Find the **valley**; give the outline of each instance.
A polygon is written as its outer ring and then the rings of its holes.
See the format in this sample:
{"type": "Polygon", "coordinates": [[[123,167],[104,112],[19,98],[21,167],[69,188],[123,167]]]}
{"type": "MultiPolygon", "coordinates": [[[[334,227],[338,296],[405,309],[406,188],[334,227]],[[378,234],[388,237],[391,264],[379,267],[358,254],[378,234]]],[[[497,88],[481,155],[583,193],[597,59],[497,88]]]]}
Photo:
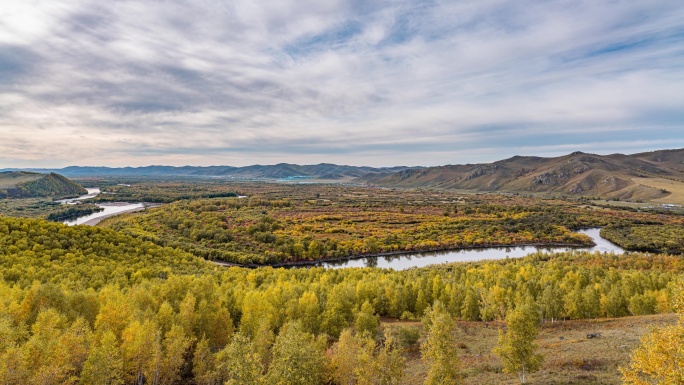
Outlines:
{"type": "MultiPolygon", "coordinates": [[[[631,354],[652,324],[676,328],[681,291],[684,216],[658,202],[643,203],[653,207],[608,205],[609,201],[545,194],[457,191],[447,188],[380,187],[370,184],[315,183],[296,181],[237,181],[210,178],[100,177],[76,179],[94,193],[66,204],[44,198],[7,198],[0,201],[0,311],[0,330],[10,341],[0,347],[0,377],[8,384],[37,383],[46,372],[60,384],[70,379],[109,378],[132,384],[136,378],[156,376],[170,383],[222,383],[239,377],[224,365],[246,365],[233,360],[248,355],[251,376],[262,384],[275,384],[290,372],[305,374],[306,384],[342,384],[341,378],[386,378],[396,384],[422,383],[435,368],[424,355],[438,318],[444,316],[456,323],[442,331],[453,344],[450,359],[459,361],[458,374],[465,383],[500,384],[517,382],[494,351],[499,333],[510,328],[512,314],[529,307],[538,315],[536,350],[544,359],[539,371],[528,375],[530,384],[620,384],[620,369],[629,367],[631,354]],[[121,213],[104,211],[79,220],[91,225],[68,226],[39,218],[59,216],[54,207],[86,213],[89,208],[120,208],[121,213]],[[109,349],[121,370],[102,378],[92,368],[103,365],[101,349],[109,349]],[[300,361],[308,366],[294,365],[282,350],[286,339],[300,361]],[[359,363],[353,371],[342,374],[345,360],[359,363]],[[382,361],[394,370],[384,373],[377,365],[382,361]],[[34,356],[40,342],[42,355],[34,356]]],[[[669,191],[667,196],[677,196],[674,179],[634,178],[634,182],[669,191]]]]}

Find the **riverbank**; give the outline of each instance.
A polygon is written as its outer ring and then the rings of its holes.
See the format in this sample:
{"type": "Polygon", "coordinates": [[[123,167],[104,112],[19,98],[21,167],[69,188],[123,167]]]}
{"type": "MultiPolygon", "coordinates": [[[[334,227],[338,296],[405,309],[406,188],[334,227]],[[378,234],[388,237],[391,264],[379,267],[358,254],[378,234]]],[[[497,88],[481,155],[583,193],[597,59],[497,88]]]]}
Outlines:
{"type": "Polygon", "coordinates": [[[296,261],[263,266],[282,267],[288,267],[309,266],[321,264],[340,262],[370,258],[399,257],[409,255],[414,255],[418,256],[422,254],[441,253],[472,251],[480,251],[490,249],[507,249],[533,247],[538,248],[563,248],[582,249],[597,245],[595,243],[589,245],[565,243],[530,243],[526,244],[494,244],[480,245],[465,247],[446,247],[432,248],[420,250],[402,250],[378,253],[354,255],[342,257],[313,260],[296,261]]]}
{"type": "Polygon", "coordinates": [[[509,249],[533,247],[539,249],[563,248],[577,250],[583,250],[588,248],[588,245],[583,245],[564,243],[534,243],[530,244],[485,245],[469,247],[449,247],[425,249],[420,251],[414,250],[402,250],[371,254],[365,254],[315,260],[305,260],[262,265],[256,264],[243,264],[221,261],[210,260],[209,262],[220,266],[231,267],[256,268],[262,267],[285,268],[312,267],[316,266],[327,267],[348,267],[346,266],[323,266],[327,264],[337,264],[357,260],[379,258],[398,258],[408,256],[414,256],[419,258],[425,254],[429,254],[472,251],[481,252],[493,249],[500,249],[505,250],[509,249]]]}

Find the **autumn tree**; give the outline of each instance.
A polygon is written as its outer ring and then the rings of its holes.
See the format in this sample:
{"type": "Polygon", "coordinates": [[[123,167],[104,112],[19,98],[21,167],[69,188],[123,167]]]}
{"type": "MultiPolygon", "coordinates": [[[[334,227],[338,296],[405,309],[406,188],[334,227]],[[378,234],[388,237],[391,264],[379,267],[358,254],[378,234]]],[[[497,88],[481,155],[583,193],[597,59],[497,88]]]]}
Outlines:
{"type": "Polygon", "coordinates": [[[632,354],[630,363],[628,367],[620,369],[623,375],[623,380],[626,385],[649,385],[653,384],[672,385],[684,383],[684,283],[679,283],[676,290],[678,293],[673,301],[673,306],[681,315],[677,324],[655,329],[642,337],[641,344],[632,354]]]}
{"type": "Polygon", "coordinates": [[[641,338],[641,344],[632,354],[629,366],[621,369],[623,376],[624,383],[628,385],[649,385],[653,384],[672,385],[684,383],[684,320],[680,320],[677,324],[653,330],[641,338]]]}
{"type": "Polygon", "coordinates": [[[193,356],[192,366],[194,378],[197,385],[215,385],[219,384],[218,373],[216,367],[216,356],[212,352],[209,345],[209,341],[205,338],[200,339],[196,345],[193,356]]]}
{"type": "Polygon", "coordinates": [[[180,377],[180,371],[185,361],[185,356],[192,342],[192,338],[188,337],[181,326],[174,324],[166,334],[161,344],[163,351],[159,354],[155,363],[154,378],[153,384],[168,385],[176,383],[180,377]]]}
{"type": "Polygon", "coordinates": [[[85,363],[81,376],[81,385],[119,385],[123,384],[123,363],[120,351],[116,337],[112,331],[106,330],[90,352],[85,363]]]}
{"type": "Polygon", "coordinates": [[[152,378],[152,372],[154,369],[155,357],[158,350],[159,340],[157,336],[157,328],[154,322],[148,320],[142,323],[138,321],[134,321],[123,330],[122,335],[122,343],[121,348],[124,367],[125,382],[141,385],[145,382],[145,378],[152,378]]]}
{"type": "Polygon", "coordinates": [[[338,342],[333,345],[331,361],[332,372],[332,376],[336,383],[340,385],[352,385],[356,384],[356,369],[358,365],[358,356],[361,348],[359,339],[354,336],[351,329],[345,329],[341,334],[338,342]]]}
{"type": "Polygon", "coordinates": [[[216,355],[217,367],[219,375],[219,379],[224,379],[226,385],[259,385],[263,383],[263,378],[262,374],[263,370],[262,360],[260,356],[256,351],[256,345],[247,336],[241,333],[235,333],[232,338],[231,342],[221,351],[216,355]]]}
{"type": "Polygon", "coordinates": [[[436,301],[434,306],[428,309],[424,318],[424,330],[426,330],[427,338],[426,342],[421,345],[421,351],[423,359],[429,364],[428,374],[424,384],[429,385],[436,385],[440,384],[451,385],[461,384],[460,373],[460,361],[458,356],[454,332],[456,327],[452,317],[446,312],[440,302],[436,301]]]}
{"type": "Polygon", "coordinates": [[[357,356],[358,366],[356,370],[356,376],[358,385],[398,385],[403,377],[405,360],[392,337],[386,338],[380,346],[372,339],[366,337],[361,344],[361,348],[357,356]]]}
{"type": "Polygon", "coordinates": [[[498,346],[494,349],[494,353],[498,355],[503,361],[503,371],[509,373],[517,373],[522,384],[526,383],[528,373],[539,370],[543,361],[543,356],[535,352],[537,348],[535,341],[538,333],[539,321],[539,312],[537,306],[531,301],[527,301],[526,303],[509,312],[506,318],[507,331],[499,330],[498,346]]]}
{"type": "Polygon", "coordinates": [[[324,362],[323,346],[316,340],[312,334],[304,332],[300,324],[295,321],[284,325],[276,339],[273,348],[273,356],[271,365],[268,370],[266,377],[266,383],[270,385],[319,385],[323,376],[324,362]]]}

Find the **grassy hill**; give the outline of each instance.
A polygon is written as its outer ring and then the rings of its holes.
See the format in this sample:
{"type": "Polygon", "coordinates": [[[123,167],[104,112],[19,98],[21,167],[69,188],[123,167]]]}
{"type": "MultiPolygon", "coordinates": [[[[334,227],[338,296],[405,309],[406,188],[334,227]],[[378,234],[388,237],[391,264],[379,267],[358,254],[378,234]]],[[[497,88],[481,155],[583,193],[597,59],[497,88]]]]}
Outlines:
{"type": "Polygon", "coordinates": [[[84,188],[61,175],[54,173],[45,174],[21,171],[0,172],[0,198],[18,198],[49,197],[58,198],[82,195],[88,193],[84,188]]]}
{"type": "Polygon", "coordinates": [[[368,175],[357,179],[358,182],[365,182],[383,186],[436,188],[452,190],[465,190],[483,192],[494,192],[546,193],[562,195],[587,196],[636,201],[657,201],[671,203],[684,203],[680,192],[684,190],[684,148],[631,155],[616,154],[605,156],[576,152],[565,156],[550,158],[519,156],[491,163],[441,166],[422,169],[409,169],[390,174],[378,175],[368,175]]]}

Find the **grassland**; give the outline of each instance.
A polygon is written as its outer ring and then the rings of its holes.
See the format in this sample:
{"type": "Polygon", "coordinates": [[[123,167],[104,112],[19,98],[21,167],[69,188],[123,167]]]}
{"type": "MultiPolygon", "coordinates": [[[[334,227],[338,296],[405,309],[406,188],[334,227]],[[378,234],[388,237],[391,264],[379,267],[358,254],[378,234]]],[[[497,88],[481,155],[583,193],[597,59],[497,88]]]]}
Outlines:
{"type": "MultiPolygon", "coordinates": [[[[651,327],[674,324],[678,318],[675,314],[637,316],[611,319],[563,321],[553,323],[547,322],[543,324],[537,342],[540,351],[546,358],[541,371],[529,375],[528,384],[539,385],[603,385],[622,384],[618,368],[628,364],[631,352],[639,343],[640,339],[651,327]],[[590,334],[600,334],[599,338],[586,338],[590,334]]],[[[461,353],[461,359],[465,384],[492,385],[512,385],[521,383],[515,374],[502,373],[502,361],[491,352],[497,343],[498,331],[504,324],[496,322],[485,323],[459,321],[457,336],[461,353]]],[[[407,361],[406,376],[402,383],[406,385],[422,383],[427,371],[418,349],[414,348],[406,352],[407,361]]],[[[400,327],[421,329],[421,322],[387,321],[382,324],[386,328],[395,329],[400,327]]]]}
{"type": "Polygon", "coordinates": [[[653,188],[655,188],[667,191],[670,194],[665,197],[653,200],[653,202],[668,204],[684,204],[684,182],[661,178],[632,178],[633,181],[641,185],[653,188]]]}

